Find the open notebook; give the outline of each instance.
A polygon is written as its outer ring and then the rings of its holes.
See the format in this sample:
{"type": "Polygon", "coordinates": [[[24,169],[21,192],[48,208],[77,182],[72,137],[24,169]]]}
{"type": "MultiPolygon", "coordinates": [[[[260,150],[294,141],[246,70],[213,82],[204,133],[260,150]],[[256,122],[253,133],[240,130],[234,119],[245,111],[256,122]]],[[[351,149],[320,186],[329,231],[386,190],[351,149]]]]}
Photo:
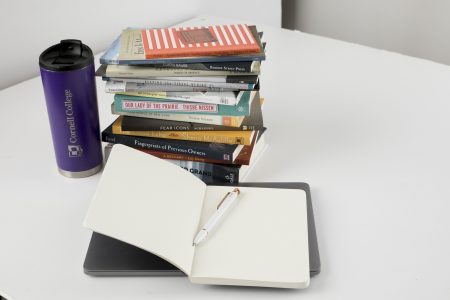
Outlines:
{"type": "Polygon", "coordinates": [[[240,187],[241,192],[238,203],[212,235],[202,243],[195,247],[191,244],[199,228],[212,214],[223,197],[233,187],[225,186],[208,186],[193,175],[177,166],[134,149],[121,145],[115,145],[112,151],[83,224],[89,229],[136,246],[163,258],[176,266],[189,276],[190,282],[206,284],[241,285],[292,288],[306,288],[309,284],[309,264],[306,196],[303,190],[240,187]]]}

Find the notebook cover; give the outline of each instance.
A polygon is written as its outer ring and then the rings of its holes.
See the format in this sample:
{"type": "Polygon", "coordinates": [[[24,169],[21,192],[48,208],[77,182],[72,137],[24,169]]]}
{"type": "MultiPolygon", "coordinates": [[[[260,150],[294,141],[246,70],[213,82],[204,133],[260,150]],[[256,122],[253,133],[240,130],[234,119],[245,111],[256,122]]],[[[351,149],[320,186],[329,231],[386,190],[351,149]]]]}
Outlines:
{"type": "MultiPolygon", "coordinates": [[[[183,275],[185,274],[169,263],[155,255],[134,246],[112,238],[94,232],[92,236],[83,267],[86,274],[96,276],[158,276],[183,275]]],[[[288,189],[301,189],[306,192],[307,198],[308,235],[310,274],[311,277],[320,273],[321,265],[313,210],[309,185],[305,183],[296,182],[258,183],[241,183],[237,186],[288,189]]]]}

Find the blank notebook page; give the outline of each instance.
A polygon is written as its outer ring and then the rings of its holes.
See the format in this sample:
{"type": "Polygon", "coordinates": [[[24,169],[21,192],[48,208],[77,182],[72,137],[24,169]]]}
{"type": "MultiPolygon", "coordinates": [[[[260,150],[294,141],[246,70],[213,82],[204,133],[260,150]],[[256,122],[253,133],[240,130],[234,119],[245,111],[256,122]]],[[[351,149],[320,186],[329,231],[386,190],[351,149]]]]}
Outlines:
{"type": "MultiPolygon", "coordinates": [[[[191,281],[199,283],[238,284],[247,285],[258,283],[284,283],[288,286],[305,287],[309,285],[309,264],[307,218],[306,193],[301,190],[239,187],[241,192],[236,205],[210,236],[196,247],[195,255],[191,275],[191,281]]],[[[232,187],[207,186],[200,224],[204,224],[214,212],[218,204],[226,193],[232,190],[232,187]]]]}
{"type": "Polygon", "coordinates": [[[149,251],[167,260],[189,275],[195,249],[192,244],[200,216],[206,185],[190,173],[175,165],[137,150],[121,145],[115,145],[103,173],[85,219],[85,226],[93,230],[149,251]]]}

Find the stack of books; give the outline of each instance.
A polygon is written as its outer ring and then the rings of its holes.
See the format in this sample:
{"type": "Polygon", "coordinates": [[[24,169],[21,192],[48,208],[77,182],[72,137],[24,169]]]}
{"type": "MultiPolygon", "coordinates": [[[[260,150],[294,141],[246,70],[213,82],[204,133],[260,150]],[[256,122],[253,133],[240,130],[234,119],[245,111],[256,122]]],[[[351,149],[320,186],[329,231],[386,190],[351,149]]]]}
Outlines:
{"type": "Polygon", "coordinates": [[[259,93],[259,78],[261,61],[265,59],[264,45],[261,41],[262,33],[258,33],[256,27],[241,24],[194,27],[180,27],[145,29],[125,29],[100,59],[101,66],[96,73],[106,81],[106,92],[115,95],[111,107],[112,113],[118,115],[117,119],[102,132],[102,140],[109,143],[104,150],[106,158],[114,143],[124,144],[160,158],[169,160],[199,177],[206,183],[225,183],[236,184],[243,179],[265,148],[262,109],[263,100],[259,93]]]}

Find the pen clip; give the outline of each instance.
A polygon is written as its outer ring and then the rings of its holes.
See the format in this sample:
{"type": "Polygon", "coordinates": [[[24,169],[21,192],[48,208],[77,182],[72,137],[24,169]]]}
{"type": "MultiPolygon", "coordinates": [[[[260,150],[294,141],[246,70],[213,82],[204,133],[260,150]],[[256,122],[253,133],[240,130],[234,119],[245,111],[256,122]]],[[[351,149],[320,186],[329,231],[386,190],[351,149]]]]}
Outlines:
{"type": "Polygon", "coordinates": [[[222,204],[224,201],[228,196],[231,192],[228,192],[219,203],[217,207],[218,210],[219,208],[222,204]]]}
{"type": "Polygon", "coordinates": [[[240,194],[240,190],[237,188],[235,188],[232,192],[228,192],[219,203],[217,207],[218,210],[219,208],[227,197],[233,192],[235,192],[239,195],[240,194]]]}

